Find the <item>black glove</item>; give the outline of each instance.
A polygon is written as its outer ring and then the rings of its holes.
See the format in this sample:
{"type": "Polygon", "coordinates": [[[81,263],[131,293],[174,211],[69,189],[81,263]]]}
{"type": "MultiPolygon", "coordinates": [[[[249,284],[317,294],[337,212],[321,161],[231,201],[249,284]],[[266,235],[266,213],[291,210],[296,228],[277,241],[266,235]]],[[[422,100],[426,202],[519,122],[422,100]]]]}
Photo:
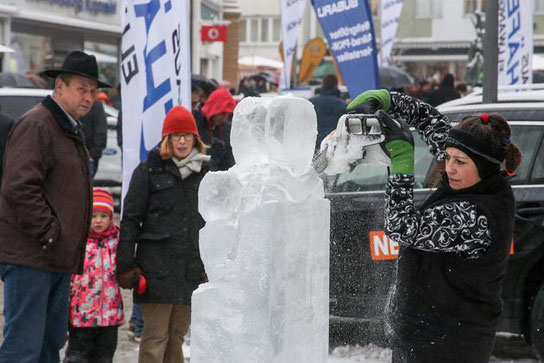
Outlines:
{"type": "Polygon", "coordinates": [[[408,125],[403,121],[399,119],[398,123],[394,120],[385,112],[381,110],[377,112],[378,118],[382,133],[385,138],[381,145],[385,145],[386,151],[391,158],[391,174],[405,174],[414,175],[414,142],[413,137],[408,125]]]}
{"type": "Polygon", "coordinates": [[[382,142],[386,144],[392,141],[399,140],[408,142],[413,148],[414,144],[413,136],[408,125],[402,120],[395,121],[385,111],[379,110],[376,114],[378,117],[378,121],[380,125],[382,133],[386,139],[382,142]]]}

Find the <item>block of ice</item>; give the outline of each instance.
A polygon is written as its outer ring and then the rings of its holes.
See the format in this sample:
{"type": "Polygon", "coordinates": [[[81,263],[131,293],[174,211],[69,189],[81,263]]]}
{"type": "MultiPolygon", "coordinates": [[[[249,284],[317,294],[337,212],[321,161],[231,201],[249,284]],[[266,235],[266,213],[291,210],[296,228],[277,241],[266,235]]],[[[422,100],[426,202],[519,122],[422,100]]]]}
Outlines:
{"type": "Polygon", "coordinates": [[[206,261],[206,271],[209,279],[215,281],[223,279],[231,273],[233,267],[232,263],[236,258],[236,242],[237,228],[235,224],[219,220],[205,222],[205,226],[200,232],[200,254],[203,261],[206,261]]]}
{"type": "Polygon", "coordinates": [[[240,196],[242,185],[236,176],[225,171],[208,173],[201,182],[199,188],[199,203],[198,207],[201,215],[207,221],[211,221],[220,219],[229,220],[234,220],[239,208],[240,196]]]}
{"type": "Polygon", "coordinates": [[[328,355],[329,258],[330,202],[324,198],[323,183],[310,165],[315,144],[316,130],[315,113],[310,103],[304,99],[283,97],[265,102],[250,99],[242,101],[233,119],[233,150],[238,157],[236,166],[225,172],[209,173],[203,179],[199,192],[199,208],[207,223],[200,233],[200,249],[210,282],[199,287],[193,294],[192,313],[191,362],[196,363],[292,363],[308,362],[325,363],[328,355]],[[247,153],[259,154],[247,157],[247,153]]]}
{"type": "Polygon", "coordinates": [[[317,134],[317,121],[315,111],[312,104],[305,99],[293,97],[277,97],[270,102],[266,116],[265,133],[265,141],[269,162],[288,167],[297,175],[301,175],[308,171],[310,167],[314,151],[317,134]]]}
{"type": "MultiPolygon", "coordinates": [[[[209,274],[211,283],[204,285],[193,294],[192,308],[191,357],[193,362],[221,363],[226,362],[252,363],[256,362],[271,363],[327,362],[328,349],[329,203],[324,199],[314,199],[301,203],[269,202],[261,205],[248,214],[243,214],[239,220],[235,259],[228,262],[234,265],[222,279],[216,280],[209,274]]],[[[207,234],[201,234],[201,241],[212,235],[218,236],[225,231],[214,224],[206,226],[207,234]]],[[[221,239],[214,238],[216,244],[221,243],[221,239]]]]}
{"type": "Polygon", "coordinates": [[[253,97],[249,97],[243,99],[236,107],[234,112],[230,138],[236,165],[243,168],[268,162],[266,152],[264,152],[265,144],[265,122],[267,110],[271,100],[270,98],[253,97]]]}

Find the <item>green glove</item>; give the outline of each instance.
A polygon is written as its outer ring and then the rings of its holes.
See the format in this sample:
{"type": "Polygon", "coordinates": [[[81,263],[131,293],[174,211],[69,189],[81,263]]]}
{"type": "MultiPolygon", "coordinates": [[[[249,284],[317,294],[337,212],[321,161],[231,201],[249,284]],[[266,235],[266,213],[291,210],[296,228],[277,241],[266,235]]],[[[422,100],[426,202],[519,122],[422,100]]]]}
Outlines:
{"type": "Polygon", "coordinates": [[[390,96],[388,91],[384,89],[378,90],[370,90],[366,91],[359,95],[348,105],[346,109],[348,112],[365,113],[373,113],[379,109],[386,111],[390,109],[391,101],[390,96]]]}
{"type": "Polygon", "coordinates": [[[380,110],[376,114],[378,117],[382,133],[386,139],[382,142],[385,144],[385,150],[391,158],[391,174],[414,174],[414,142],[413,137],[408,125],[402,120],[395,121],[385,112],[380,110]]]}
{"type": "Polygon", "coordinates": [[[405,174],[414,175],[414,146],[407,141],[403,140],[394,140],[386,143],[386,147],[391,157],[391,174],[405,174]]]}

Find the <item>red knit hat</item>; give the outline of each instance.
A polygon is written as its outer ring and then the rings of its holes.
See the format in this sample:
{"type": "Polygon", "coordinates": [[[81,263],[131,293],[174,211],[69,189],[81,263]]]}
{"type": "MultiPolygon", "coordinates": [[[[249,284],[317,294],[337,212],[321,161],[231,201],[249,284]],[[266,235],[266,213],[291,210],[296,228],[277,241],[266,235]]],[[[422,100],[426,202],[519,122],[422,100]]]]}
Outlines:
{"type": "Polygon", "coordinates": [[[93,213],[98,211],[103,212],[107,214],[112,218],[114,211],[114,201],[111,193],[107,190],[96,186],[93,190],[93,213]]]}
{"type": "Polygon", "coordinates": [[[183,107],[178,105],[174,107],[170,110],[166,116],[163,124],[162,133],[162,138],[170,134],[177,133],[190,133],[196,135],[200,137],[194,118],[190,111],[183,107]]]}

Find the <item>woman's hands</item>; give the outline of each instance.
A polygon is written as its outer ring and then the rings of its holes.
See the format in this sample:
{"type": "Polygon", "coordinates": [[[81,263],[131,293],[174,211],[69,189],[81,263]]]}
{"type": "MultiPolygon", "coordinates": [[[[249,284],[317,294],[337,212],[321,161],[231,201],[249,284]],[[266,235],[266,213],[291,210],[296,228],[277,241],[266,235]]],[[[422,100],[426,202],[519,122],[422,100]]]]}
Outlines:
{"type": "Polygon", "coordinates": [[[381,110],[377,112],[377,113],[382,133],[385,137],[383,144],[385,144],[386,150],[391,158],[391,174],[405,174],[414,175],[414,142],[413,137],[408,125],[403,120],[395,121],[385,112],[381,110]]]}
{"type": "Polygon", "coordinates": [[[346,110],[350,113],[361,113],[372,114],[379,110],[388,111],[390,107],[391,103],[391,99],[388,91],[384,89],[378,90],[369,90],[364,92],[358,96],[347,106],[346,110]]]}

